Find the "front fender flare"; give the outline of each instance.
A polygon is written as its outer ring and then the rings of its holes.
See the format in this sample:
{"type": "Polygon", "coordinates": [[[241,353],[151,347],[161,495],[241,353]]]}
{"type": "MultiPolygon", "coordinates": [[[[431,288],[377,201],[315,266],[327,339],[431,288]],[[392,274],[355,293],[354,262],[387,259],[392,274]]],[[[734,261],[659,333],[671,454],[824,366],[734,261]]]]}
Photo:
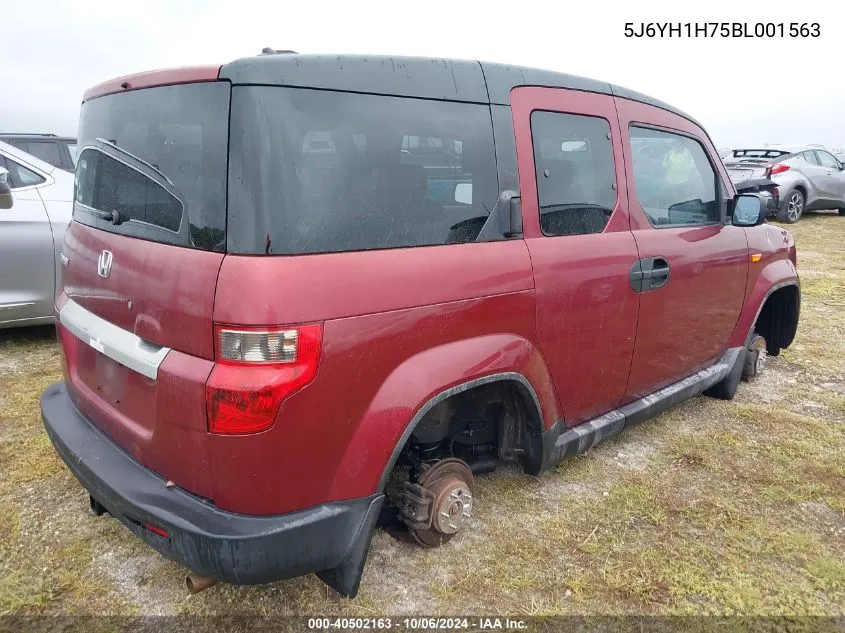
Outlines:
{"type": "Polygon", "coordinates": [[[731,347],[744,346],[748,335],[757,320],[766,301],[774,292],[788,286],[796,286],[799,290],[799,303],[800,301],[800,284],[795,267],[789,259],[782,259],[770,263],[763,268],[758,275],[753,286],[746,294],[746,299],[728,346],[731,347]]]}

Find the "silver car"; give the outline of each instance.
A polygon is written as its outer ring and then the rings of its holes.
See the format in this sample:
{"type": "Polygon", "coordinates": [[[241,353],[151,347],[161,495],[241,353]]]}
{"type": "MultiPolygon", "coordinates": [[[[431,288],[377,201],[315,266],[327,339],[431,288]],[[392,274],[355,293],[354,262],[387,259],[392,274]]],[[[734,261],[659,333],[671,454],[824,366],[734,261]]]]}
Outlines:
{"type": "Polygon", "coordinates": [[[838,209],[841,216],[845,214],[845,164],[822,146],[810,145],[769,145],[758,149],[734,149],[731,156],[723,160],[732,180],[736,184],[749,179],[769,178],[777,184],[780,202],[776,214],[778,220],[787,223],[797,222],[805,210],[838,209]]]}
{"type": "Polygon", "coordinates": [[[54,298],[61,273],[60,255],[65,230],[71,218],[74,181],[73,175],[0,141],[0,272],[0,328],[52,323],[54,298]]]}

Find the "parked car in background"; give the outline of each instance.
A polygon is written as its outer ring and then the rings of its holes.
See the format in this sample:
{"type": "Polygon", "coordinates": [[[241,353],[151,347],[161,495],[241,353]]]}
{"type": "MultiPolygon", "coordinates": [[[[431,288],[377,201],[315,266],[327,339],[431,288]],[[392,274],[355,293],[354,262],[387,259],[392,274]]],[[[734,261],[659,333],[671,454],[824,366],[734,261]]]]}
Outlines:
{"type": "Polygon", "coordinates": [[[845,214],[845,164],[824,148],[813,145],[770,145],[760,148],[734,149],[731,156],[723,161],[735,186],[747,180],[769,179],[777,184],[779,200],[776,216],[779,221],[787,223],[797,222],[805,210],[838,209],[841,216],[845,214]]]}
{"type": "Polygon", "coordinates": [[[709,137],[698,123],[673,107],[611,84],[548,71],[471,61],[287,54],[241,59],[225,65],[154,72],[109,81],[88,91],[83,99],[74,212],[63,249],[68,261],[56,304],[66,379],[49,387],[40,399],[43,421],[56,450],[87,491],[94,514],[108,513],[162,554],[205,578],[189,577],[189,588],[210,586],[210,579],[252,585],[312,572],[345,596],[357,593],[373,530],[390,517],[423,547],[442,546],[473,522],[474,477],[510,460],[535,475],[699,393],[730,400],[742,379],[757,375],[766,356],[791,345],[801,305],[794,240],[788,230],[767,224],[758,195],[737,195],[709,137]]]}
{"type": "Polygon", "coordinates": [[[62,137],[52,134],[0,133],[0,142],[5,142],[39,159],[65,171],[73,172],[76,164],[77,150],[76,139],[71,137],[62,137]]]}
{"type": "Polygon", "coordinates": [[[10,190],[11,207],[0,211],[0,328],[51,323],[54,318],[54,300],[57,283],[60,278],[60,254],[65,230],[71,218],[74,183],[74,176],[8,144],[0,142],[0,170],[3,180],[10,190]]]}

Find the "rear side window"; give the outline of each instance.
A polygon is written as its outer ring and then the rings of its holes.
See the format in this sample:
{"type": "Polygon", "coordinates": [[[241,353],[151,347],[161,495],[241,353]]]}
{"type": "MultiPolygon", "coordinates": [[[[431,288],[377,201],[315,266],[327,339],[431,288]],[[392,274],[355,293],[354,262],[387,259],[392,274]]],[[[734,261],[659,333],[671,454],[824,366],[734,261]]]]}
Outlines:
{"type": "Polygon", "coordinates": [[[816,152],[812,151],[804,151],[801,155],[804,160],[810,164],[820,166],[821,164],[816,154],[816,152]]]}
{"type": "Polygon", "coordinates": [[[88,147],[83,151],[77,165],[75,199],[77,203],[91,209],[107,212],[118,211],[128,221],[142,223],[178,234],[183,217],[184,205],[167,187],[167,181],[162,178],[157,180],[155,170],[146,170],[142,164],[133,167],[108,153],[109,149],[106,145],[104,149],[88,147]]]}
{"type": "Polygon", "coordinates": [[[0,155],[0,165],[5,167],[9,172],[9,184],[11,189],[17,189],[25,187],[34,186],[45,182],[45,178],[35,172],[12,160],[0,155]]]}
{"type": "Polygon", "coordinates": [[[61,166],[62,163],[57,142],[53,141],[47,142],[36,142],[30,141],[23,150],[30,154],[54,166],[61,166]]]}
{"type": "Polygon", "coordinates": [[[232,92],[228,252],[251,254],[303,254],[435,245],[474,241],[498,196],[490,109],[483,105],[282,87],[238,86],[232,92]]]}
{"type": "Polygon", "coordinates": [[[104,96],[85,103],[82,108],[79,130],[74,219],[103,230],[143,239],[207,250],[225,251],[229,85],[223,81],[151,88],[104,96]],[[115,210],[123,221],[114,223],[108,219],[115,210]]]}
{"type": "Polygon", "coordinates": [[[639,202],[652,224],[657,228],[668,226],[702,225],[720,222],[720,209],[717,200],[718,187],[715,173],[701,144],[690,137],[654,129],[631,126],[630,134],[636,195],[639,202]]]}
{"type": "Polygon", "coordinates": [[[596,233],[603,231],[611,215],[616,202],[615,175],[609,124],[606,120],[595,117],[540,111],[531,114],[531,123],[541,227],[544,234],[554,236],[596,233]]]}
{"type": "Polygon", "coordinates": [[[67,147],[73,166],[76,167],[78,155],[77,150],[77,144],[68,144],[67,147]]]}

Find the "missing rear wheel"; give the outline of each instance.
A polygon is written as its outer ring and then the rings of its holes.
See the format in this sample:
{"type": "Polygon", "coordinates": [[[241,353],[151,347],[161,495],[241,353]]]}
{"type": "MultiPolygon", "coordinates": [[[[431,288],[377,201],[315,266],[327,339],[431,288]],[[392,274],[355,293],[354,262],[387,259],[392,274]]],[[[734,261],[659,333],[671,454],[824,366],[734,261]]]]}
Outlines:
{"type": "Polygon", "coordinates": [[[462,529],[466,527],[471,519],[473,504],[473,475],[468,465],[460,459],[449,458],[420,466],[420,473],[416,482],[407,482],[401,496],[400,509],[401,520],[408,526],[410,534],[414,541],[425,547],[436,547],[449,541],[462,529]]]}

